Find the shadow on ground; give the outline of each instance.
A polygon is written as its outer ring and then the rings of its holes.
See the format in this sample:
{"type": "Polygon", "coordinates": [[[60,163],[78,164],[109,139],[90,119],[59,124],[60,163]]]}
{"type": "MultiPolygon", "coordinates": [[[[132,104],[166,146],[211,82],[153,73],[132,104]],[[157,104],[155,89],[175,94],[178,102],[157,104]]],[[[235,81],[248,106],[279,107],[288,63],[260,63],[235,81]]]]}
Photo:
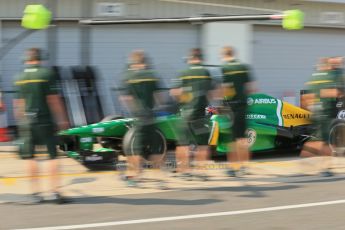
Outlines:
{"type": "MultiPolygon", "coordinates": [[[[191,206],[204,205],[218,203],[222,202],[224,200],[216,199],[197,199],[193,200],[185,199],[174,199],[152,198],[123,198],[115,197],[100,196],[96,197],[87,197],[73,198],[69,198],[69,204],[113,204],[138,205],[163,205],[182,206],[180,205],[187,206],[191,206]]],[[[22,204],[26,199],[28,195],[18,194],[1,194],[0,197],[2,204],[22,204]]],[[[48,204],[50,202],[43,202],[48,204]]]]}
{"type": "Polygon", "coordinates": [[[108,197],[89,197],[85,198],[74,198],[73,201],[74,204],[104,204],[102,203],[109,204],[115,204],[138,205],[183,205],[185,206],[204,205],[223,202],[222,201],[224,200],[216,199],[197,199],[193,200],[171,199],[149,198],[128,198],[108,197]]]}
{"type": "Polygon", "coordinates": [[[247,193],[245,194],[238,195],[241,197],[252,197],[259,198],[266,197],[265,192],[274,191],[288,190],[300,188],[302,186],[292,185],[288,185],[276,186],[278,185],[270,186],[264,186],[252,185],[244,184],[243,186],[229,187],[217,187],[205,188],[191,189],[193,190],[202,191],[223,192],[230,192],[247,193]]]}

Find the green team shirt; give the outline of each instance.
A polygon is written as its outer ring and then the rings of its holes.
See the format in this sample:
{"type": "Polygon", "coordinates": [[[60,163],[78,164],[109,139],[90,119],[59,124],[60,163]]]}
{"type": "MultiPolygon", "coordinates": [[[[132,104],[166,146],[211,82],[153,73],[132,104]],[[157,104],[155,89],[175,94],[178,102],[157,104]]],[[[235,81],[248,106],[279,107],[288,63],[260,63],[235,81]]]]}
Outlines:
{"type": "Polygon", "coordinates": [[[53,95],[58,94],[58,91],[55,77],[52,71],[47,68],[41,67],[37,65],[32,65],[24,69],[23,73],[20,74],[15,82],[15,87],[17,92],[16,99],[25,99],[25,111],[28,113],[34,113],[37,118],[37,122],[42,123],[49,123],[53,121],[51,112],[48,105],[47,100],[47,95],[53,95]]]}
{"type": "Polygon", "coordinates": [[[225,88],[225,92],[224,99],[229,101],[241,103],[240,104],[246,103],[247,100],[246,83],[248,83],[252,80],[249,74],[249,70],[247,66],[241,63],[237,60],[232,60],[232,61],[225,63],[222,67],[223,80],[223,84],[225,88]]]}
{"type": "Polygon", "coordinates": [[[180,98],[181,107],[182,111],[182,115],[188,119],[194,119],[201,118],[205,116],[205,109],[208,105],[208,99],[207,97],[208,91],[212,89],[212,80],[209,71],[202,66],[198,65],[192,65],[186,70],[182,71],[180,75],[177,80],[178,83],[177,86],[182,88],[183,93],[180,98]]]}
{"type": "Polygon", "coordinates": [[[155,72],[151,70],[147,69],[141,70],[136,70],[129,69],[125,74],[124,85],[128,94],[134,97],[134,99],[140,108],[136,108],[140,111],[152,110],[154,106],[155,102],[154,97],[154,93],[158,90],[159,80],[156,76],[155,72]]]}
{"type": "Polygon", "coordinates": [[[307,83],[309,91],[309,92],[314,93],[316,97],[315,102],[321,102],[322,104],[322,111],[317,111],[315,112],[326,114],[330,114],[336,109],[335,106],[336,98],[321,98],[320,95],[320,91],[323,89],[338,89],[342,84],[337,72],[335,71],[319,71],[315,73],[314,73],[311,78],[307,83]]]}
{"type": "Polygon", "coordinates": [[[343,93],[344,93],[345,87],[345,80],[344,76],[343,69],[339,68],[337,68],[331,71],[335,76],[336,81],[336,85],[337,89],[341,91],[343,93]]]}

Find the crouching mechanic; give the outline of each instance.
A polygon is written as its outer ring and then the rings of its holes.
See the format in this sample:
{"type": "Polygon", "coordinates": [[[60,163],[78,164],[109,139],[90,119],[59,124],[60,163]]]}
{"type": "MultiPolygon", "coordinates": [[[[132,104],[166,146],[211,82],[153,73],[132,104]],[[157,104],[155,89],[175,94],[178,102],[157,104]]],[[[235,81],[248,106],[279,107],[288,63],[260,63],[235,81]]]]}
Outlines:
{"type": "Polygon", "coordinates": [[[246,121],[245,117],[247,108],[247,100],[248,94],[254,92],[254,87],[248,67],[240,62],[235,57],[233,47],[224,47],[222,51],[222,56],[224,63],[222,66],[223,79],[221,88],[224,106],[228,108],[228,111],[232,111],[230,115],[233,120],[232,131],[232,140],[230,140],[230,147],[232,151],[228,153],[228,161],[231,163],[230,168],[227,172],[228,176],[238,176],[245,173],[245,164],[250,160],[250,156],[248,142],[246,136],[246,121]]]}
{"type": "Polygon", "coordinates": [[[20,157],[28,161],[30,179],[33,193],[28,202],[33,203],[38,203],[43,201],[40,191],[38,180],[38,163],[34,158],[36,145],[46,145],[48,150],[49,155],[51,188],[52,196],[50,199],[58,203],[65,203],[67,200],[59,194],[59,188],[58,165],[55,134],[56,128],[65,129],[69,126],[65,110],[63,104],[59,95],[58,96],[56,81],[52,71],[45,67],[41,66],[42,53],[40,49],[36,48],[32,48],[27,51],[25,63],[26,67],[23,72],[18,77],[15,83],[17,94],[14,100],[14,113],[18,124],[20,137],[22,141],[20,148],[20,157]]]}
{"type": "MultiPolygon", "coordinates": [[[[141,170],[142,158],[149,159],[151,160],[154,168],[160,168],[163,163],[163,156],[159,153],[150,153],[148,157],[144,146],[155,146],[155,138],[152,138],[155,131],[155,118],[153,108],[157,99],[159,80],[156,76],[155,72],[149,67],[147,58],[143,50],[136,50],[131,53],[129,59],[130,62],[129,67],[125,75],[124,83],[125,93],[121,97],[122,103],[127,107],[129,111],[137,120],[134,127],[135,131],[134,135],[136,140],[132,149],[127,152],[127,161],[128,165],[127,170],[127,174],[125,177],[128,186],[132,187],[138,185],[141,170]]],[[[158,187],[165,188],[165,183],[161,180],[158,187]]]]}
{"type": "Polygon", "coordinates": [[[320,167],[322,171],[320,175],[327,176],[332,176],[333,174],[330,169],[331,163],[332,150],[330,147],[330,130],[333,119],[336,118],[337,112],[336,103],[337,99],[342,95],[342,86],[343,88],[342,78],[339,74],[338,66],[333,64],[338,62],[330,58],[322,58],[317,68],[317,72],[313,74],[311,79],[305,84],[308,86],[309,90],[307,94],[303,95],[303,100],[305,100],[308,107],[313,113],[312,117],[312,121],[316,128],[314,138],[304,144],[301,153],[302,157],[322,156],[323,158],[320,167]]]}

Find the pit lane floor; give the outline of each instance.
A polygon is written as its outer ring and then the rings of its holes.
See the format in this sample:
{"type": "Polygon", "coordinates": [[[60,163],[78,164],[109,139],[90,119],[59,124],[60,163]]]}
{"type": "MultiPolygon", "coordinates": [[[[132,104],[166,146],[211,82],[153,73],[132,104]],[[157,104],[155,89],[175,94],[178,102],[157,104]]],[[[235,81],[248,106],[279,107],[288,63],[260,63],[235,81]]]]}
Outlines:
{"type": "MultiPolygon", "coordinates": [[[[206,172],[211,176],[211,181],[204,182],[198,181],[185,181],[169,176],[166,180],[171,189],[162,191],[156,188],[156,181],[166,177],[167,173],[161,174],[153,169],[144,173],[145,181],[140,188],[128,188],[118,179],[119,173],[110,171],[96,172],[89,172],[73,160],[66,158],[62,159],[62,189],[64,194],[72,198],[73,203],[64,205],[45,204],[30,206],[18,204],[29,191],[28,178],[23,174],[24,166],[23,161],[19,161],[12,157],[6,157],[2,154],[0,172],[0,210],[1,216],[0,229],[26,229],[31,228],[56,229],[234,229],[344,229],[345,221],[343,214],[345,198],[345,162],[343,158],[334,160],[333,171],[337,173],[334,177],[325,178],[318,175],[320,159],[299,160],[299,159],[261,161],[252,163],[250,169],[251,175],[238,179],[224,177],[224,169],[210,167],[206,172]],[[298,175],[302,173],[309,175],[298,175]]],[[[48,183],[46,175],[41,175],[41,181],[45,188],[48,183]]],[[[43,174],[47,173],[43,167],[43,174]]]]}

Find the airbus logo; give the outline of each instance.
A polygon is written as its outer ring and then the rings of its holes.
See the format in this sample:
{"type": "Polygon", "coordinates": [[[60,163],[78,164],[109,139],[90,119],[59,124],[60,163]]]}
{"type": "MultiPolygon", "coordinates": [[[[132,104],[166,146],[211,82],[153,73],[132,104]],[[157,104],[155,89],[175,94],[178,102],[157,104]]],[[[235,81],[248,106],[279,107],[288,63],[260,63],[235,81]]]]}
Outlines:
{"type": "Polygon", "coordinates": [[[276,104],[276,100],[274,99],[255,99],[255,104],[276,104]]]}
{"type": "Polygon", "coordinates": [[[247,103],[248,105],[259,104],[276,104],[277,102],[277,100],[273,98],[258,98],[256,99],[250,98],[247,99],[247,103]]]}

